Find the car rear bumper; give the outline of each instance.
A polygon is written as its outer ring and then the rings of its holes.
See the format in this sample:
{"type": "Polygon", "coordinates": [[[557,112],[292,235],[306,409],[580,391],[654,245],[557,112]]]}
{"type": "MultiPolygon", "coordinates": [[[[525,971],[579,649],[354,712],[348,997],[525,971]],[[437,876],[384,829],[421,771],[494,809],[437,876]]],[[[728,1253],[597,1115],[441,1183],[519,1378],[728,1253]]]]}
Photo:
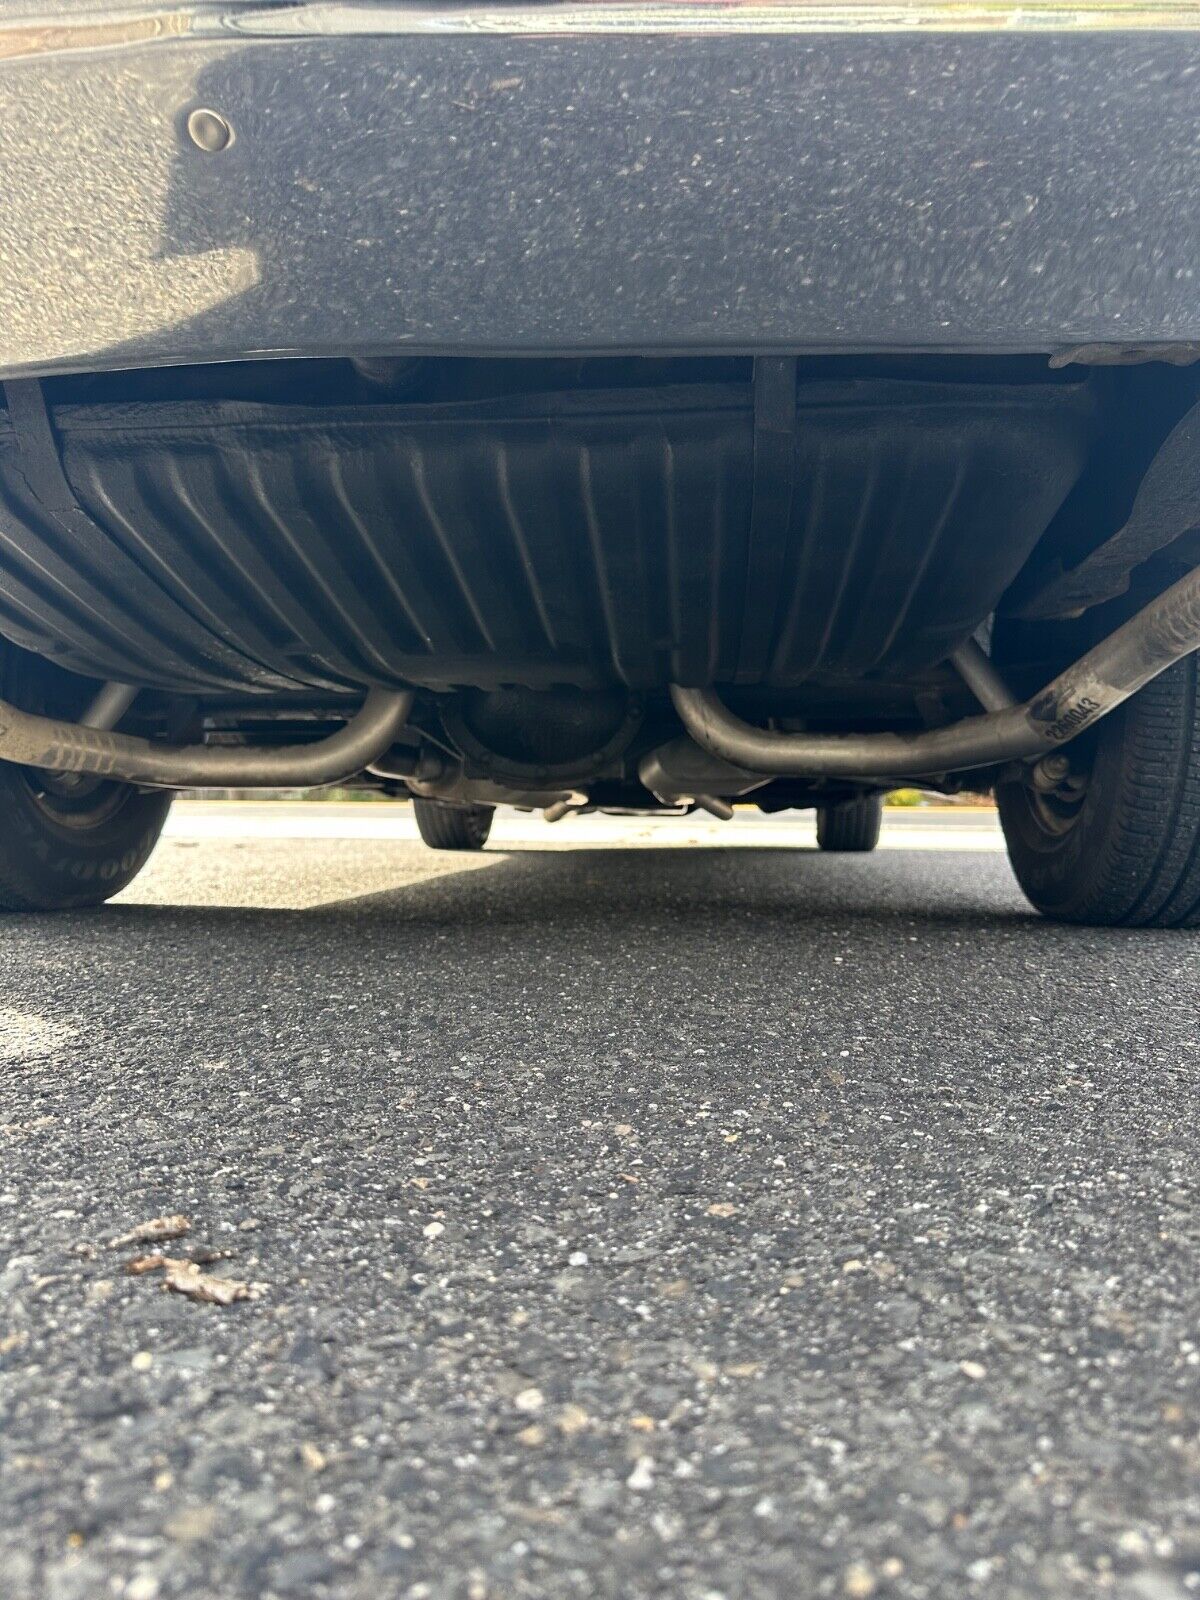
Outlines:
{"type": "Polygon", "coordinates": [[[1200,342],[1196,244],[1200,236],[1200,25],[1191,8],[1083,8],[1039,27],[1037,8],[579,5],[456,10],[338,6],[69,9],[44,25],[14,18],[0,0],[0,244],[0,376],[271,354],[833,350],[1030,350],[1200,342]],[[234,132],[228,149],[206,154],[187,135],[188,113],[213,108],[234,132]]]}

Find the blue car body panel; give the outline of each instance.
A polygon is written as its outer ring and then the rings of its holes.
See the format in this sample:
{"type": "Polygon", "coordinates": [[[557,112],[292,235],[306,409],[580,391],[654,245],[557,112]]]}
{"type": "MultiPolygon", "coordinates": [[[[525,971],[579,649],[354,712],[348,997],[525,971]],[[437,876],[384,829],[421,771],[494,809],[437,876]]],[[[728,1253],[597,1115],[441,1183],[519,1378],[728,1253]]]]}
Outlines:
{"type": "Polygon", "coordinates": [[[525,6],[445,11],[386,5],[104,6],[57,6],[39,20],[0,5],[0,376],[289,354],[841,350],[1067,351],[1078,345],[1133,347],[1200,342],[1200,26],[1195,8],[1096,7],[1079,11],[958,7],[525,6]],[[187,117],[199,107],[217,111],[233,136],[216,154],[189,139],[187,117]]]}

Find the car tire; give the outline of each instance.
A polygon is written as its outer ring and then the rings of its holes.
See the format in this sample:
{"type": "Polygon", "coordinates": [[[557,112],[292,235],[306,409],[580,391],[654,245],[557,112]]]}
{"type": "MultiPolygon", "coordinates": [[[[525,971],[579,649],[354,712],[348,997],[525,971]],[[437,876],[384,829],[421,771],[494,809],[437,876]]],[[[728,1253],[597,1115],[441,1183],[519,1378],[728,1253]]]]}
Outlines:
{"type": "Polygon", "coordinates": [[[141,791],[130,785],[78,776],[72,778],[0,763],[0,911],[17,912],[73,910],[98,906],[124,889],[145,866],[158,840],[171,805],[171,793],[141,791]]]}
{"type": "Polygon", "coordinates": [[[1066,780],[1053,792],[1040,791],[1031,781],[1005,781],[997,786],[997,805],[1012,867],[1027,898],[1043,915],[1060,921],[1096,926],[1184,928],[1200,924],[1200,716],[1197,657],[1191,656],[1150,683],[1086,735],[1059,753],[1071,767],[1066,780]]]}
{"type": "Polygon", "coordinates": [[[883,796],[876,794],[868,794],[841,803],[817,808],[817,844],[822,851],[834,853],[859,853],[873,851],[878,843],[882,824],[883,796]]]}
{"type": "Polygon", "coordinates": [[[495,808],[487,806],[459,806],[433,800],[414,798],[413,803],[418,830],[425,844],[438,850],[477,851],[483,848],[488,838],[495,808]]]}

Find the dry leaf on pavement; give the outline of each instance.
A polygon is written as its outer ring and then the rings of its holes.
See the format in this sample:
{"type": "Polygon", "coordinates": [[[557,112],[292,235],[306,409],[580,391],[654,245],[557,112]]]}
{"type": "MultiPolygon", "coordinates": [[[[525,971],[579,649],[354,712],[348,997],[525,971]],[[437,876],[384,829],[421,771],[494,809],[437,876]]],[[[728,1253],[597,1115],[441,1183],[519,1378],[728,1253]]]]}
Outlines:
{"type": "Polygon", "coordinates": [[[147,1220],[126,1233],[109,1241],[109,1248],[119,1248],[134,1244],[166,1241],[181,1237],[189,1231],[191,1226],[190,1219],[183,1214],[173,1214],[147,1220]]]}
{"type": "Polygon", "coordinates": [[[152,1254],[134,1258],[125,1264],[126,1274],[137,1276],[161,1269],[164,1273],[164,1287],[173,1292],[182,1294],[195,1301],[227,1306],[239,1301],[257,1298],[261,1291],[257,1286],[204,1273],[195,1262],[184,1258],[152,1254]]]}
{"type": "Polygon", "coordinates": [[[191,1261],[168,1259],[164,1281],[167,1289],[197,1301],[224,1306],[255,1297],[255,1292],[249,1284],[204,1273],[191,1261]]]}

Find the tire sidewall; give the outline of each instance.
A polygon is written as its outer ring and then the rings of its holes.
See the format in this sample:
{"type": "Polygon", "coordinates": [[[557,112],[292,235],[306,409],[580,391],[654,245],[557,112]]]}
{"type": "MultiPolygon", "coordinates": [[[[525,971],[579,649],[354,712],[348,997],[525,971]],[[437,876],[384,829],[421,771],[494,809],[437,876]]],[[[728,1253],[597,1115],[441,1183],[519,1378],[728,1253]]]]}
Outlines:
{"type": "Polygon", "coordinates": [[[126,887],[143,867],[156,845],[173,798],[166,792],[145,792],[122,784],[119,803],[92,827],[72,827],[61,823],[42,808],[21,769],[0,765],[0,903],[15,902],[23,909],[40,910],[69,909],[97,905],[126,887]]]}

